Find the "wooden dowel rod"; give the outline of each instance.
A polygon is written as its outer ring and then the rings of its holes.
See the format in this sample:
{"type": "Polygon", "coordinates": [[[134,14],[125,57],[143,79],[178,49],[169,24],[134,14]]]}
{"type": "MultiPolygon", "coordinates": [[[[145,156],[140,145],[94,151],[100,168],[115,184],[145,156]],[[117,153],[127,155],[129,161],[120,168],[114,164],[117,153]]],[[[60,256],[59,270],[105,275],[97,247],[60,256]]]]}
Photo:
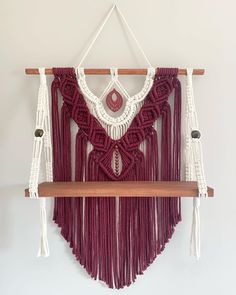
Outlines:
{"type": "MultiPolygon", "coordinates": [[[[147,69],[118,69],[118,74],[121,75],[146,75],[147,73],[147,69]]],[[[84,70],[86,75],[109,75],[110,73],[110,69],[86,69],[84,70]]],[[[27,68],[26,67],[25,72],[27,75],[37,75],[40,73],[39,72],[38,68],[27,68]]],[[[194,69],[193,71],[193,75],[204,75],[205,70],[203,69],[194,69]]],[[[185,69],[179,69],[178,71],[178,75],[185,75],[187,74],[187,70],[185,69]]],[[[46,70],[45,68],[46,75],[53,75],[52,68],[47,68],[46,70]]]]}

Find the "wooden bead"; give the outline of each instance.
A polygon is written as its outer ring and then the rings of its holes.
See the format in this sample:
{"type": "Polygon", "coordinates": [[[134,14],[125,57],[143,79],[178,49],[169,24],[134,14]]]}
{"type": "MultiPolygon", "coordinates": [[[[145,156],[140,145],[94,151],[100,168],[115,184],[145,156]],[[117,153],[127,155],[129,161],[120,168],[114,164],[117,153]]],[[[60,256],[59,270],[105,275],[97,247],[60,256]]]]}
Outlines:
{"type": "Polygon", "coordinates": [[[42,137],[44,133],[45,132],[41,129],[36,129],[34,134],[36,138],[37,137],[42,137]]]}

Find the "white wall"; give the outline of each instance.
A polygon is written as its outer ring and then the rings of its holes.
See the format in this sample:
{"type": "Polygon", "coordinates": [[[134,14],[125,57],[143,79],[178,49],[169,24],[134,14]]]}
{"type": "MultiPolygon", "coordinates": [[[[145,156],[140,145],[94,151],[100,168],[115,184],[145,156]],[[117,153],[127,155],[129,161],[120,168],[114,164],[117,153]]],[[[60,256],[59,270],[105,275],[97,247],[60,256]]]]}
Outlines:
{"type": "MultiPolygon", "coordinates": [[[[235,185],[236,149],[235,129],[236,105],[235,88],[236,72],[236,22],[235,15],[236,5],[234,0],[180,0],[176,1],[170,0],[161,1],[147,0],[117,1],[135,32],[154,66],[200,67],[207,69],[206,75],[194,78],[195,93],[203,137],[205,164],[209,184],[215,187],[215,199],[203,200],[201,209],[202,227],[202,256],[199,263],[189,256],[189,236],[190,232],[192,204],[191,200],[183,200],[183,220],[178,226],[174,236],[164,252],[132,286],[119,291],[114,291],[91,279],[75,260],[68,247],[51,220],[51,208],[49,208],[49,237],[51,256],[46,259],[37,259],[39,217],[37,201],[25,199],[23,191],[28,181],[31,156],[38,81],[37,77],[24,75],[24,67],[53,66],[75,66],[79,61],[80,54],[112,4],[109,0],[94,1],[70,0],[65,1],[1,0],[0,7],[0,140],[0,294],[8,295],[71,294],[172,294],[180,295],[211,294],[235,294],[236,232],[236,208],[235,185]]],[[[128,43],[115,15],[109,23],[84,66],[102,67],[109,66],[132,67],[146,66],[132,42],[128,43]]]]}

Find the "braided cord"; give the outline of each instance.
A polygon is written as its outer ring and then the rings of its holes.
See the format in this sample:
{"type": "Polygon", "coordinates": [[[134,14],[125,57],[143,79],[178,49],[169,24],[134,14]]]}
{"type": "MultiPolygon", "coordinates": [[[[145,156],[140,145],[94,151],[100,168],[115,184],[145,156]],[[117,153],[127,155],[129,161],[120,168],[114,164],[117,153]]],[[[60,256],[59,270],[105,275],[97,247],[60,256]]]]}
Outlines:
{"type": "Polygon", "coordinates": [[[199,192],[198,197],[193,199],[193,213],[191,234],[190,245],[190,254],[196,257],[197,259],[200,258],[200,197],[208,197],[207,187],[204,170],[202,150],[202,146],[199,129],[197,114],[195,106],[193,90],[192,77],[193,69],[187,69],[187,84],[186,88],[187,92],[186,120],[186,128],[185,151],[185,177],[188,182],[194,179],[194,173],[196,178],[199,192]]]}
{"type": "MultiPolygon", "coordinates": [[[[36,124],[33,147],[33,152],[30,175],[29,184],[29,194],[30,198],[39,198],[38,191],[38,184],[42,151],[43,146],[44,147],[46,170],[46,181],[49,182],[53,181],[52,164],[52,149],[50,129],[50,116],[49,112],[48,91],[46,80],[45,69],[41,68],[39,69],[40,75],[40,85],[38,95],[38,101],[36,115],[36,124]]],[[[47,231],[46,208],[46,198],[40,198],[40,245],[38,253],[38,256],[49,256],[49,249],[47,237],[47,231]]]]}

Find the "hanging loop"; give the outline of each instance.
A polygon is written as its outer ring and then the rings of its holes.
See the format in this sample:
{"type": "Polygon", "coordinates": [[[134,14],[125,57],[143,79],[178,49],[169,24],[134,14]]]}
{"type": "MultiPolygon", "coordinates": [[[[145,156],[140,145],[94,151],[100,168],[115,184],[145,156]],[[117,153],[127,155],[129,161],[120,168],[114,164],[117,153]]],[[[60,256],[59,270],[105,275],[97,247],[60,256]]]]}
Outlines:
{"type": "Polygon", "coordinates": [[[131,36],[135,42],[139,50],[143,56],[146,61],[148,65],[148,67],[152,67],[150,62],[143,50],[134,33],[123,14],[117,5],[115,3],[109,11],[107,15],[101,25],[98,29],[95,35],[92,39],[87,49],[82,57],[80,62],[77,68],[81,67],[81,65],[84,61],[89,53],[94,44],[101,33],[103,29],[110,17],[114,10],[116,10],[120,17],[123,22],[128,30],[131,36]]]}

